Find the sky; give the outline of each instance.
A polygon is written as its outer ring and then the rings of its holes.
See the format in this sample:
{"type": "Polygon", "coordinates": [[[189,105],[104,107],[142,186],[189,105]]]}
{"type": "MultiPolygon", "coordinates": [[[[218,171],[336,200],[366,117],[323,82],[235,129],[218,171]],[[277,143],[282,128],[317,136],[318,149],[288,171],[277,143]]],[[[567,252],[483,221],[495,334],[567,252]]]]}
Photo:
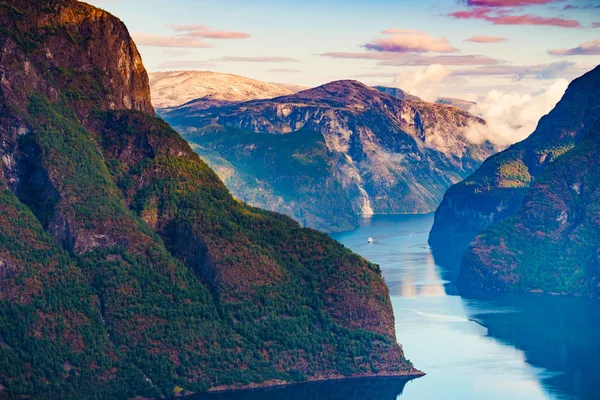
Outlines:
{"type": "Polygon", "coordinates": [[[492,119],[496,113],[506,119],[516,118],[516,126],[526,130],[521,110],[530,106],[541,111],[528,113],[536,120],[558,101],[569,81],[600,64],[600,0],[88,0],[92,4],[111,12],[126,23],[138,47],[148,71],[205,70],[236,74],[264,81],[312,87],[339,79],[355,79],[370,85],[396,86],[430,101],[440,96],[455,97],[478,102],[480,115],[492,119]],[[500,100],[506,107],[498,107],[500,100]]]}

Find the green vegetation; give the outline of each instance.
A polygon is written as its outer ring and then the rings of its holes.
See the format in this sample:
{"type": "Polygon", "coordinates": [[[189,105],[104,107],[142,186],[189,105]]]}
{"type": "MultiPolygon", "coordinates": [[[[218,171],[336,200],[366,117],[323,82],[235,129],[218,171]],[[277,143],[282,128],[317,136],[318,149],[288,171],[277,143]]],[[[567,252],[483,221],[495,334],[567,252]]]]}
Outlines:
{"type": "Polygon", "coordinates": [[[478,237],[465,256],[461,278],[463,282],[475,287],[499,290],[565,293],[596,297],[600,296],[600,280],[599,267],[600,222],[597,217],[600,212],[600,176],[598,172],[600,123],[597,123],[587,134],[581,142],[545,169],[526,196],[522,207],[516,215],[489,228],[478,237]]]}
{"type": "Polygon", "coordinates": [[[303,130],[282,135],[259,133],[228,127],[210,126],[184,136],[188,141],[194,144],[194,150],[216,170],[235,196],[245,202],[284,213],[309,226],[316,226],[325,230],[347,230],[357,227],[357,216],[351,205],[348,194],[342,186],[337,164],[343,164],[344,160],[328,150],[322,134],[313,131],[303,130]]]}
{"type": "Polygon", "coordinates": [[[502,188],[510,188],[525,187],[529,185],[531,178],[527,167],[520,159],[501,165],[499,171],[498,186],[502,188]]]}
{"type": "MultiPolygon", "coordinates": [[[[106,74],[88,66],[86,57],[76,69],[78,48],[68,67],[46,65],[42,47],[30,49],[16,40],[14,54],[30,61],[37,80],[23,80],[18,91],[0,94],[1,130],[7,144],[1,154],[14,160],[14,168],[5,172],[19,181],[18,190],[0,175],[0,397],[43,399],[117,399],[167,396],[225,385],[239,386],[274,379],[296,382],[317,376],[335,376],[415,373],[395,341],[393,317],[388,293],[378,268],[323,234],[302,228],[288,217],[252,208],[234,199],[216,175],[164,121],[138,111],[109,111],[124,95],[117,75],[121,71],[109,62],[106,74]]],[[[16,36],[29,31],[52,50],[85,47],[88,40],[40,31],[35,24],[11,25],[16,36]]],[[[53,13],[37,0],[18,9],[28,22],[38,21],[38,13],[53,13]]],[[[125,95],[140,109],[147,109],[147,85],[141,84],[125,95]]],[[[3,57],[0,66],[18,77],[23,65],[3,57]]],[[[60,6],[74,7],[74,16],[94,9],[82,3],[66,0],[60,6]]],[[[107,16],[94,22],[112,24],[110,30],[95,29],[103,32],[126,29],[107,16]]],[[[45,14],[39,20],[51,24],[55,14],[45,14]]],[[[307,163],[300,152],[298,164],[325,167],[307,163]]],[[[0,23],[8,17],[1,7],[0,23]]]]}

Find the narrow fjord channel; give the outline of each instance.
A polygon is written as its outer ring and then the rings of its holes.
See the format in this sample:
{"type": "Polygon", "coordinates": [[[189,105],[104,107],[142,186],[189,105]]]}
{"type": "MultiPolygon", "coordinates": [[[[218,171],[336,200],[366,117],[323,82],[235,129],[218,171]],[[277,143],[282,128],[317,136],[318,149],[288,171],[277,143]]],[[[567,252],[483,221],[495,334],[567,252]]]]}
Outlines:
{"type": "Polygon", "coordinates": [[[377,215],[362,221],[361,227],[355,230],[331,235],[347,247],[380,266],[389,288],[395,314],[397,338],[403,346],[406,355],[426,376],[406,383],[395,379],[366,379],[312,383],[267,390],[213,394],[199,397],[217,400],[231,399],[276,400],[324,399],[331,400],[408,400],[441,399],[474,400],[599,399],[600,393],[596,383],[600,381],[600,371],[595,366],[600,356],[600,304],[594,300],[570,297],[531,295],[505,295],[474,299],[459,296],[449,280],[457,271],[448,271],[436,264],[427,243],[428,234],[433,222],[433,214],[427,215],[377,215]]]}

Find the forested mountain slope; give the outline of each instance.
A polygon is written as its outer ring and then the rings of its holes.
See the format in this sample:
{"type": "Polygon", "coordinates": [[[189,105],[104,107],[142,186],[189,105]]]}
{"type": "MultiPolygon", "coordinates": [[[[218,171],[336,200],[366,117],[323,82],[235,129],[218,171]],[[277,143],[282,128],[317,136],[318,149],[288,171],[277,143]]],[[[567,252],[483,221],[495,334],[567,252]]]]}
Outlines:
{"type": "Polygon", "coordinates": [[[0,1],[0,196],[0,397],[60,399],[157,397],[217,388],[351,376],[418,374],[395,341],[394,319],[388,293],[379,269],[321,233],[301,228],[288,217],[245,206],[230,195],[216,175],[166,123],[154,117],[147,76],[140,57],[124,25],[110,14],[75,0],[0,1]]]}

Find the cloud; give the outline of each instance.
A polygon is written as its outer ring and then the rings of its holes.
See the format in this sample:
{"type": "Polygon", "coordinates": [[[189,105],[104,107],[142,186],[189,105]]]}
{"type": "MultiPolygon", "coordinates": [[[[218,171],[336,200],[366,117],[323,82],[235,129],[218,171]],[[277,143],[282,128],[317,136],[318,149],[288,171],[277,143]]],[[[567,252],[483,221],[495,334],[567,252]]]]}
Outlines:
{"type": "Polygon", "coordinates": [[[320,54],[320,56],[332,58],[347,59],[356,59],[375,60],[380,61],[377,65],[396,66],[427,66],[432,64],[453,65],[494,65],[499,63],[499,60],[480,55],[447,55],[429,56],[418,54],[413,54],[385,52],[368,52],[364,53],[342,52],[330,52],[320,54]]]}
{"type": "Polygon", "coordinates": [[[229,62],[245,62],[268,63],[276,63],[295,62],[299,62],[295,59],[287,57],[271,56],[264,56],[242,57],[230,56],[226,56],[220,58],[214,61],[229,62]]]}
{"type": "Polygon", "coordinates": [[[436,85],[443,81],[452,74],[452,70],[449,68],[440,64],[434,64],[409,72],[404,72],[396,76],[393,83],[394,86],[400,88],[405,91],[418,96],[426,100],[434,99],[438,96],[436,85]]]}
{"type": "Polygon", "coordinates": [[[569,10],[588,9],[599,9],[600,7],[600,5],[589,4],[581,5],[573,5],[572,4],[564,6],[564,10],[569,10]]]}
{"type": "Polygon", "coordinates": [[[600,55],[600,37],[592,41],[585,42],[574,48],[566,49],[559,49],[549,50],[548,53],[552,55],[568,56],[577,55],[600,55]]]}
{"type": "Polygon", "coordinates": [[[575,63],[566,61],[555,62],[555,63],[524,66],[503,65],[491,66],[485,66],[468,69],[463,69],[454,71],[454,76],[511,76],[518,81],[525,78],[546,79],[551,79],[564,78],[567,74],[586,72],[581,67],[576,67],[575,63]]]}
{"type": "Polygon", "coordinates": [[[581,24],[575,20],[566,19],[555,17],[545,17],[528,14],[520,15],[509,15],[504,12],[497,12],[493,9],[489,7],[477,7],[472,10],[454,12],[446,15],[456,19],[479,19],[484,20],[496,25],[532,25],[553,26],[567,28],[581,28],[581,24]]]}
{"type": "Polygon", "coordinates": [[[450,45],[446,38],[435,38],[422,31],[406,30],[393,28],[382,31],[387,37],[377,39],[372,42],[364,45],[365,49],[381,52],[412,53],[424,53],[428,52],[451,53],[459,51],[450,45]]]}
{"type": "Polygon", "coordinates": [[[595,28],[599,28],[600,26],[600,22],[593,22],[592,27],[595,28]]]}
{"type": "Polygon", "coordinates": [[[202,30],[208,30],[208,27],[205,25],[166,25],[166,27],[177,32],[186,32],[202,30]]]}
{"type": "Polygon", "coordinates": [[[423,35],[427,35],[427,33],[423,31],[417,30],[406,29],[398,28],[391,28],[385,30],[381,32],[382,34],[391,35],[401,35],[408,34],[423,35]]]}
{"type": "Polygon", "coordinates": [[[212,46],[197,38],[181,36],[164,36],[148,34],[134,33],[133,38],[136,44],[142,46],[162,47],[189,48],[208,48],[212,46]]]}
{"type": "Polygon", "coordinates": [[[481,143],[487,140],[497,145],[506,146],[523,140],[533,132],[540,118],[551,110],[561,98],[568,85],[568,81],[564,79],[557,79],[544,91],[536,95],[525,95],[497,90],[493,90],[478,99],[476,103],[469,111],[473,114],[482,118],[486,121],[486,125],[478,124],[470,124],[463,133],[467,139],[474,143],[481,143]]]}
{"type": "Polygon", "coordinates": [[[483,36],[473,36],[465,40],[466,41],[477,43],[500,43],[506,41],[506,39],[501,37],[496,37],[481,35],[483,36]]]}
{"type": "Polygon", "coordinates": [[[249,34],[241,32],[235,32],[223,30],[213,30],[208,27],[204,25],[167,25],[167,27],[177,32],[184,32],[184,36],[201,38],[216,39],[243,39],[252,37],[249,34]]]}
{"type": "Polygon", "coordinates": [[[532,5],[541,5],[559,2],[565,1],[563,0],[466,0],[465,3],[469,6],[499,7],[516,7],[532,5]]]}
{"type": "Polygon", "coordinates": [[[405,59],[381,61],[377,65],[390,66],[422,66],[434,64],[449,65],[495,65],[499,64],[499,60],[480,55],[457,55],[455,56],[437,56],[417,58],[409,58],[405,59]]]}

